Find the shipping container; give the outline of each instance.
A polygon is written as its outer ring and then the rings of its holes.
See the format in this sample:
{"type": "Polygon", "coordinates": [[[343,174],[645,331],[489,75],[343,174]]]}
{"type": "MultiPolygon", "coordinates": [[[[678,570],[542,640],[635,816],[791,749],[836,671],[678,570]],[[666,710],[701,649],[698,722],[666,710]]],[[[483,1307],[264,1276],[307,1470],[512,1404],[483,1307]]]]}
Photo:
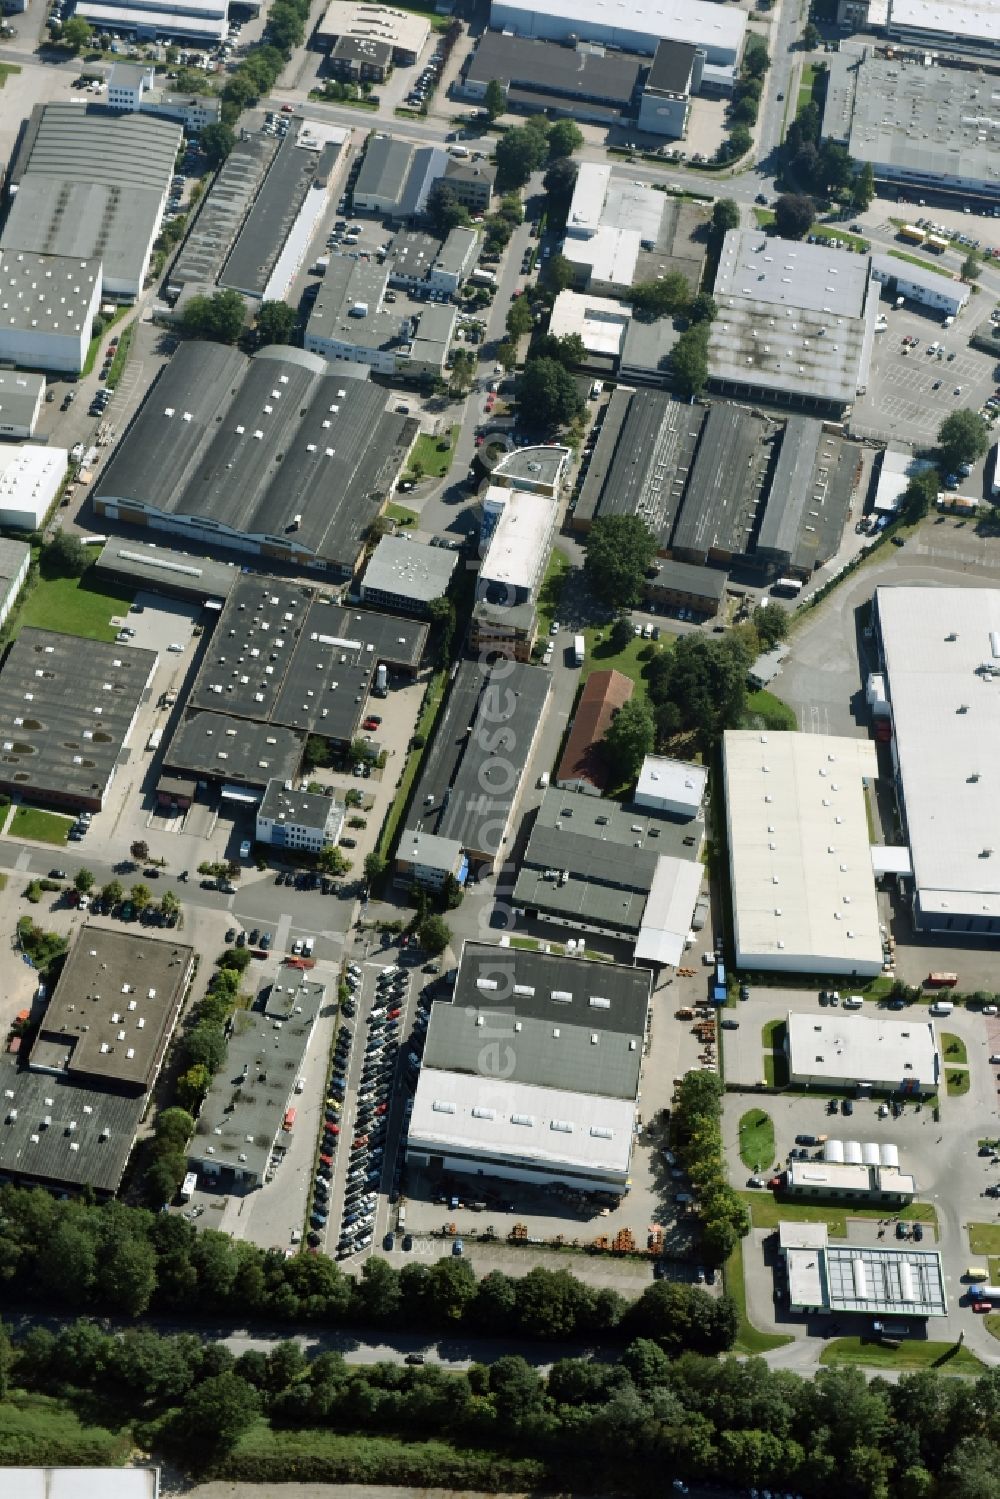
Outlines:
{"type": "Polygon", "coordinates": [[[296,1117],[296,1110],[293,1106],[286,1110],[283,1120],[282,1127],[285,1131],[290,1131],[293,1129],[296,1117]]]}
{"type": "Polygon", "coordinates": [[[923,245],[925,240],[925,232],[916,227],[908,224],[903,224],[897,232],[898,237],[908,243],[918,245],[923,245]]]}

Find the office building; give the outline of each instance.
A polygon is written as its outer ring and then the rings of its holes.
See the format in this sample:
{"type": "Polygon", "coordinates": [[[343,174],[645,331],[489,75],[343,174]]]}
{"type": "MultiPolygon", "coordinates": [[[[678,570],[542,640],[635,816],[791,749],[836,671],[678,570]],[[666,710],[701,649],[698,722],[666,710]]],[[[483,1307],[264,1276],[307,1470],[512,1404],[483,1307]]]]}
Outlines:
{"type": "Polygon", "coordinates": [[[815,734],[726,731],[723,742],[723,784],[727,818],[736,963],[741,968],[870,977],[882,973],[883,951],[864,788],[878,776],[876,746],[869,740],[815,734]]]}
{"type": "Polygon", "coordinates": [[[560,788],[597,796],[608,790],[614,776],[614,768],[605,751],[604,740],[616,714],[632,697],[635,685],[630,678],[615,670],[594,671],[587,680],[577,704],[563,752],[554,777],[555,784],[560,788]]]}
{"type": "Polygon", "coordinates": [[[139,112],[179,121],[188,135],[197,135],[206,126],[221,121],[222,100],[218,96],[209,94],[181,95],[156,88],[156,74],[153,68],[131,63],[115,62],[109,75],[107,103],[109,108],[129,113],[139,112]]]}
{"type": "Polygon", "coordinates": [[[385,298],[390,269],[372,260],[339,255],[331,257],[307,323],[304,342],[306,350],[334,363],[342,361],[364,365],[374,373],[412,379],[440,376],[444,371],[457,317],[457,308],[431,303],[410,319],[385,298]]]}
{"type": "Polygon", "coordinates": [[[878,290],[872,285],[868,258],[819,243],[811,244],[766,236],[761,230],[734,229],[725,235],[714,292],[719,311],[710,328],[708,356],[711,386],[729,394],[841,414],[867,386],[878,306],[878,290]]]}
{"type": "Polygon", "coordinates": [[[494,486],[509,487],[525,492],[557,498],[573,453],[569,447],[551,443],[512,448],[498,458],[491,471],[491,479],[494,486]]]}
{"type": "Polygon", "coordinates": [[[644,84],[638,116],[638,129],[669,139],[682,139],[686,133],[691,96],[700,90],[706,59],[705,52],[694,43],[663,39],[659,44],[644,84]]]}
{"type": "Polygon", "coordinates": [[[21,630],[0,671],[0,787],[9,795],[95,812],[100,810],[119,764],[123,761],[138,710],[155,672],[158,657],[153,651],[92,640],[82,652],[78,638],[29,627],[21,630]]]}
{"type": "Polygon", "coordinates": [[[38,254],[31,251],[0,249],[0,359],[30,369],[77,375],[83,369],[91,337],[93,319],[101,303],[101,260],[77,260],[59,255],[38,254]]]}
{"type": "Polygon", "coordinates": [[[895,1145],[828,1138],[824,1143],[821,1159],[790,1159],[782,1188],[787,1195],[802,1198],[838,1198],[870,1203],[886,1203],[898,1207],[913,1200],[917,1190],[917,1184],[912,1174],[899,1170],[899,1150],[895,1145]]]}
{"type": "Polygon", "coordinates": [[[34,435],[35,427],[45,399],[46,383],[44,376],[24,371],[0,369],[0,439],[25,439],[34,435]]]}
{"type": "MultiPolygon", "coordinates": [[[[794,1311],[838,1316],[859,1315],[905,1319],[902,1325],[909,1327],[911,1319],[947,1316],[947,1295],[940,1251],[909,1244],[902,1246],[890,1245],[828,1244],[828,1224],[796,1221],[779,1223],[779,1251],[787,1273],[789,1307],[794,1311]]],[[[888,1336],[896,1329],[890,1321],[885,1330],[888,1336]]]]}
{"type": "Polygon", "coordinates": [[[664,4],[655,4],[650,0],[641,0],[627,11],[611,14],[601,0],[542,0],[540,7],[525,0],[491,0],[490,25],[495,30],[560,42],[578,40],[603,44],[610,48],[652,56],[663,39],[694,44],[705,52],[707,63],[722,75],[731,78],[742,53],[748,15],[737,8],[720,8],[703,0],[670,0],[664,4]]]}
{"type": "Polygon", "coordinates": [[[458,559],[457,554],[447,548],[433,547],[413,541],[404,536],[383,536],[369,559],[359,587],[360,599],[371,607],[424,617],[428,616],[431,603],[447,594],[458,559]]]}
{"type": "Polygon", "coordinates": [[[67,472],[69,454],[66,449],[39,445],[24,445],[0,448],[0,525],[17,530],[34,531],[41,529],[50,510],[54,505],[67,472]]]}
{"type": "Polygon", "coordinates": [[[416,425],[386,406],[385,391],[310,353],[284,345],[263,349],[250,360],[230,346],[203,341],[183,343],[156,380],[121,444],[93,486],[96,513],[154,531],[210,538],[218,545],[316,567],[343,578],[353,575],[363,551],[367,532],[399,475],[416,425]]]}
{"type": "Polygon", "coordinates": [[[2,252],[21,251],[79,262],[99,261],[102,297],[133,302],[145,284],[154,240],[159,232],[170,182],[183,136],[179,122],[138,113],[118,114],[100,106],[58,102],[35,106],[9,172],[13,199],[0,240],[2,252]]]}
{"type": "Polygon", "coordinates": [[[496,604],[520,604],[534,602],[548,562],[558,520],[558,503],[549,496],[490,485],[483,501],[484,519],[490,522],[488,539],[482,549],[482,559],[477,581],[477,599],[496,604]]]}
{"type": "Polygon", "coordinates": [[[993,765],[988,751],[1000,729],[1000,715],[993,690],[1000,672],[1000,590],[975,588],[902,586],[877,588],[875,619],[893,728],[892,761],[900,819],[912,860],[912,911],[917,929],[950,937],[995,935],[1000,929],[1000,803],[993,789],[993,765]]]}
{"type": "Polygon", "coordinates": [[[220,43],[225,37],[227,30],[228,0],[78,0],[75,12],[96,30],[132,36],[137,40],[153,41],[163,36],[207,46],[220,43]]]}
{"type": "Polygon", "coordinates": [[[461,886],[465,884],[469,869],[469,862],[458,839],[441,837],[426,832],[406,830],[400,839],[397,849],[395,865],[395,881],[408,889],[414,885],[434,891],[440,891],[449,877],[461,886]]]}
{"type": "Polygon", "coordinates": [[[279,849],[301,852],[320,853],[325,847],[337,843],[343,828],[345,809],[330,795],[294,790],[290,783],[275,778],[268,781],[264,795],[256,811],[256,841],[279,849]]]}
{"type": "Polygon", "coordinates": [[[31,559],[31,549],[28,543],[2,537],[0,541],[0,627],[5,622],[16,602],[27,577],[31,559]]]}
{"type": "Polygon", "coordinates": [[[672,561],[657,561],[656,576],[646,581],[647,596],[652,602],[668,611],[686,609],[700,621],[717,615],[725,597],[728,574],[720,569],[672,561]]]}
{"type": "Polygon", "coordinates": [[[579,293],[568,289],[559,292],[553,305],[548,331],[555,337],[576,335],[581,338],[588,356],[607,361],[606,368],[612,374],[618,367],[631,316],[631,308],[612,298],[599,297],[591,293],[579,293]]]}
{"type": "MultiPolygon", "coordinates": [[[[924,66],[922,59],[876,57],[869,49],[856,47],[840,51],[831,58],[829,83],[822,121],[822,137],[845,146],[854,160],[871,165],[876,182],[895,188],[929,189],[933,191],[1000,201],[1000,168],[997,161],[998,133],[995,88],[984,74],[966,67],[924,66]]],[[[1000,44],[1000,14],[998,10],[997,38],[1000,44]]]]}
{"type": "Polygon", "coordinates": [[[634,116],[641,83],[649,64],[639,55],[580,44],[568,45],[528,38],[504,31],[487,30],[464,63],[458,89],[462,96],[476,102],[483,100],[488,84],[496,79],[506,87],[507,113],[546,113],[551,117],[566,116],[578,121],[607,125],[634,116]]]}
{"type": "Polygon", "coordinates": [[[448,234],[430,269],[427,280],[429,289],[450,296],[457,292],[476,265],[479,247],[479,235],[473,227],[456,226],[448,234]]]}
{"type": "Polygon", "coordinates": [[[317,42],[331,52],[341,38],[348,38],[381,44],[390,48],[392,63],[408,67],[417,61],[430,35],[430,23],[424,15],[410,11],[403,11],[381,4],[356,3],[352,0],[334,0],[317,26],[315,34],[317,42]]]}
{"type": "Polygon", "coordinates": [[[638,1082],[650,992],[649,972],[616,964],[599,964],[470,942],[463,949],[452,1002],[433,1007],[407,1140],[407,1167],[534,1183],[539,1186],[566,1185],[582,1191],[623,1195],[628,1187],[638,1082]]]}
{"type": "Polygon", "coordinates": [[[330,50],[327,66],[329,73],[340,80],[357,83],[370,82],[384,83],[392,70],[393,60],[393,47],[387,40],[343,35],[334,42],[330,50]]]}
{"type": "Polygon", "coordinates": [[[824,1013],[788,1013],[785,1044],[791,1086],[799,1087],[815,1086],[833,1090],[861,1087],[880,1092],[920,1096],[936,1092],[941,1080],[942,1059],[938,1047],[933,1020],[927,1019],[925,1010],[915,1009],[912,1018],[898,1020],[866,1015],[840,1008],[824,1013]]]}
{"type": "Polygon", "coordinates": [[[900,296],[920,306],[943,312],[947,316],[957,316],[967,304],[971,295],[971,287],[948,274],[908,262],[903,262],[890,254],[873,254],[870,258],[873,279],[887,289],[887,295],[892,299],[900,296]]]}
{"type": "Polygon", "coordinates": [[[472,652],[486,659],[501,657],[524,663],[530,663],[538,629],[538,616],[535,604],[531,601],[519,604],[491,603],[480,600],[474,604],[469,633],[469,647],[472,652]]]}

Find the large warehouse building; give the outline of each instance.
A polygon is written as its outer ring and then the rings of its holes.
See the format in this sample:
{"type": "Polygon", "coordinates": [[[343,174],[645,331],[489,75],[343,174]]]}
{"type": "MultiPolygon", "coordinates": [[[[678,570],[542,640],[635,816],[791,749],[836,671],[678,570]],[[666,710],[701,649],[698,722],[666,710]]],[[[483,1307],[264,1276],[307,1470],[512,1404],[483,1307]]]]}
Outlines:
{"type": "Polygon", "coordinates": [[[876,746],[868,740],[812,734],[729,731],[724,736],[723,765],[737,967],[747,969],[871,976],[882,972],[883,950],[866,812],[864,782],[877,777],[876,746]]]}
{"type": "Polygon", "coordinates": [[[747,25],[747,13],[736,7],[721,7],[702,0],[638,0],[627,9],[607,7],[602,0],[503,0],[491,0],[490,28],[524,36],[563,42],[573,39],[602,43],[615,50],[652,55],[662,39],[691,43],[705,51],[708,67],[731,77],[740,59],[747,25]]]}
{"type": "Polygon", "coordinates": [[[293,562],[322,566],[343,579],[353,574],[364,549],[366,535],[403,465],[416,423],[387,408],[385,391],[340,369],[331,369],[320,357],[288,346],[268,347],[249,359],[230,346],[204,341],[183,343],[150,390],[123,441],[93,487],[95,510],[112,520],[212,540],[221,545],[293,562]]]}
{"type": "Polygon", "coordinates": [[[452,1002],[433,1007],[408,1137],[407,1162],[437,1176],[451,1171],[549,1186],[562,1183],[584,1191],[622,1195],[627,1191],[650,986],[649,972],[614,964],[593,964],[552,955],[469,942],[463,951],[452,1002]]]}
{"type": "Polygon", "coordinates": [[[1000,739],[1000,593],[993,588],[880,587],[876,592],[876,621],[893,724],[892,752],[901,822],[910,847],[913,872],[913,918],[918,929],[941,934],[995,936],[1000,930],[1000,798],[992,750],[1000,739]]]}
{"type": "Polygon", "coordinates": [[[947,1295],[940,1251],[911,1245],[828,1244],[828,1224],[796,1221],[779,1223],[779,1251],[787,1272],[789,1305],[793,1311],[841,1316],[858,1315],[920,1320],[947,1315],[947,1295]]]}
{"type": "Polygon", "coordinates": [[[818,1087],[830,1090],[850,1089],[858,1086],[873,1091],[919,1097],[936,1091],[941,1079],[941,1061],[933,1021],[926,1018],[926,1011],[916,1010],[911,1020],[893,1020],[877,1016],[871,1017],[839,1008],[823,1013],[788,1013],[785,1041],[790,1083],[795,1087],[818,1087]]]}

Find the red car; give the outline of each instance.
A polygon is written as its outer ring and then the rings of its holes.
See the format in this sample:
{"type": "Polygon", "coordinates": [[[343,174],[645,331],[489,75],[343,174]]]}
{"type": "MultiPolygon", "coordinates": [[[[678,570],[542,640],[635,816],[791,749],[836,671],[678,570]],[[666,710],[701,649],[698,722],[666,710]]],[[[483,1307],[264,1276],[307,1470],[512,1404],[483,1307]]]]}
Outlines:
{"type": "Polygon", "coordinates": [[[388,1111],[388,1103],[382,1103],[377,1106],[375,1113],[378,1115],[385,1115],[388,1111]]]}
{"type": "Polygon", "coordinates": [[[363,721],[363,728],[367,731],[373,731],[378,727],[378,723],[374,720],[369,718],[363,721]]]}
{"type": "Polygon", "coordinates": [[[287,103],[281,106],[281,113],[293,113],[293,107],[287,103]]]}
{"type": "Polygon", "coordinates": [[[390,1020],[398,1019],[401,1014],[401,1009],[398,1007],[389,1011],[386,1018],[390,1020]]]}
{"type": "Polygon", "coordinates": [[[993,1310],[993,1304],[988,1301],[977,1300],[971,1303],[971,1308],[974,1313],[987,1313],[993,1310]]]}
{"type": "Polygon", "coordinates": [[[382,723],[382,719],[379,715],[375,714],[369,715],[370,721],[373,725],[378,726],[382,723]]]}
{"type": "Polygon", "coordinates": [[[326,1166],[332,1169],[333,1163],[333,1154],[325,1153],[321,1155],[320,1160],[321,1164],[326,1166]]]}
{"type": "Polygon", "coordinates": [[[340,1132],[340,1127],[338,1124],[328,1121],[325,1126],[325,1133],[334,1136],[338,1136],[340,1132]]]}
{"type": "Polygon", "coordinates": [[[368,1144],[368,1135],[359,1135],[353,1142],[353,1149],[360,1149],[368,1144]]]}
{"type": "Polygon", "coordinates": [[[778,1176],[774,1176],[768,1180],[767,1185],[769,1189],[776,1190],[781,1188],[783,1184],[783,1179],[779,1174],[778,1176]]]}

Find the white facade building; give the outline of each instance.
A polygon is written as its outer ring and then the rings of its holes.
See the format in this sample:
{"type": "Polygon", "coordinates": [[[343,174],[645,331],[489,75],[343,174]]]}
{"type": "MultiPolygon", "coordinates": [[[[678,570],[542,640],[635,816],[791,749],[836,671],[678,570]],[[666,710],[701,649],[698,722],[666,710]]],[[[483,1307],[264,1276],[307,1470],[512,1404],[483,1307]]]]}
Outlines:
{"type": "Polygon", "coordinates": [[[82,370],[90,343],[93,319],[100,304],[102,284],[101,261],[7,249],[0,251],[0,358],[28,369],[77,374],[82,370]]]}
{"type": "Polygon", "coordinates": [[[78,0],[75,13],[97,30],[110,30],[152,40],[162,35],[206,44],[224,40],[228,25],[228,0],[78,0]]]}
{"type": "Polygon", "coordinates": [[[108,81],[108,107],[127,113],[140,112],[180,121],[188,134],[196,134],[207,125],[221,121],[221,99],[214,95],[184,95],[170,93],[156,88],[156,74],[154,69],[132,64],[115,63],[108,81]]]}
{"type": "Polygon", "coordinates": [[[271,846],[300,851],[319,853],[326,847],[337,842],[343,827],[345,809],[330,796],[293,790],[291,784],[273,778],[268,783],[256,816],[256,840],[271,846]]]}
{"type": "Polygon", "coordinates": [[[499,512],[487,544],[477,580],[477,599],[491,602],[522,603],[533,599],[544,574],[558,518],[558,502],[546,495],[490,486],[484,502],[484,513],[494,509],[499,512]]]}
{"type": "Polygon", "coordinates": [[[549,331],[555,338],[577,334],[581,339],[588,354],[616,359],[620,358],[631,315],[631,308],[614,299],[601,297],[594,294],[563,290],[556,297],[550,318],[549,331]]]}
{"type": "Polygon", "coordinates": [[[833,1090],[863,1085],[875,1091],[919,1095],[936,1091],[941,1081],[941,1059],[933,1023],[924,1009],[916,1008],[911,1019],[899,1020],[867,1015],[837,1007],[824,1012],[788,1013],[785,1043],[791,1084],[798,1087],[817,1086],[833,1090]]]}
{"type": "Polygon", "coordinates": [[[25,439],[32,436],[45,399],[46,383],[43,375],[23,371],[0,369],[0,439],[25,439]]]}
{"type": "Polygon", "coordinates": [[[67,471],[68,450],[50,446],[26,445],[0,448],[0,526],[30,531],[39,529],[56,498],[67,471]]]}
{"type": "Polygon", "coordinates": [[[494,30],[507,30],[519,35],[566,43],[571,38],[605,44],[626,51],[652,55],[662,39],[693,43],[705,52],[708,62],[730,68],[736,65],[742,53],[748,14],[739,8],[719,6],[700,0],[636,0],[627,8],[610,7],[598,0],[522,0],[492,0],[489,23],[494,30]]]}
{"type": "Polygon", "coordinates": [[[27,576],[31,559],[31,549],[28,543],[0,537],[0,627],[5,622],[16,602],[27,576]]]}
{"type": "Polygon", "coordinates": [[[897,294],[919,305],[942,311],[948,316],[956,316],[968,303],[972,288],[945,274],[922,268],[886,254],[872,254],[871,259],[872,278],[882,285],[895,281],[897,294]]]}
{"type": "Polygon", "coordinates": [[[661,756],[649,755],[643,761],[633,800],[637,806],[682,818],[696,817],[703,807],[707,782],[707,771],[705,767],[661,756]]]}
{"type": "Polygon", "coordinates": [[[876,745],[868,740],[812,734],[729,731],[723,737],[723,765],[737,967],[873,977],[883,970],[883,951],[863,784],[878,777],[876,745]]]}

